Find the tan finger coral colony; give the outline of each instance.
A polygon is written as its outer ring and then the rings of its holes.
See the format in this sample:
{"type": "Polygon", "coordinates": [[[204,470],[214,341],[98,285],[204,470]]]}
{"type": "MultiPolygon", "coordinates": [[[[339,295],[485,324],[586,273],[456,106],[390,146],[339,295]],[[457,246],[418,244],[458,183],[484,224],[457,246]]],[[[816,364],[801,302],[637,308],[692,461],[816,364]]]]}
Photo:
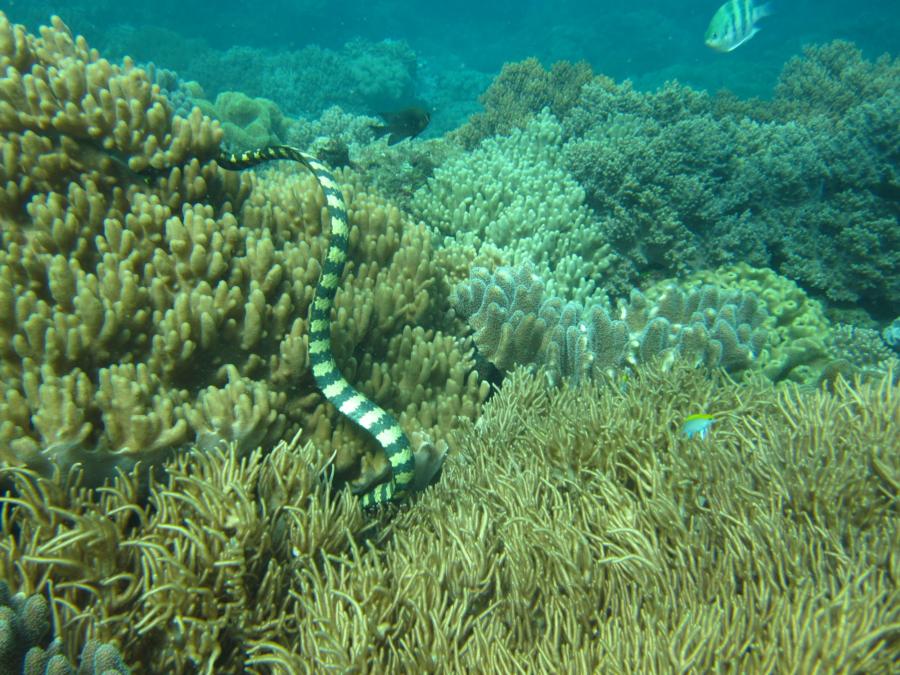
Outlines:
{"type": "MultiPolygon", "coordinates": [[[[257,179],[224,171],[211,162],[222,136],[218,124],[194,111],[187,120],[172,116],[168,102],[156,92],[143,71],[128,63],[115,67],[70,34],[58,19],[37,38],[4,20],[0,30],[4,77],[2,84],[3,171],[0,312],[4,402],[0,408],[0,453],[7,462],[37,465],[48,459],[61,466],[87,460],[96,476],[123,460],[156,460],[173,449],[195,442],[205,448],[225,440],[248,450],[302,430],[335,451],[338,471],[358,470],[366,439],[336,420],[315,389],[307,367],[306,320],[324,249],[323,198],[313,178],[297,171],[271,172],[257,179]]],[[[457,416],[474,416],[486,392],[470,372],[467,345],[435,329],[445,313],[439,302],[442,281],[425,228],[405,222],[395,207],[349,188],[350,256],[355,263],[338,294],[333,331],[335,355],[363,392],[399,413],[408,428],[437,429],[443,436],[457,416]]],[[[375,464],[363,479],[370,481],[385,468],[375,464]]]]}
{"type": "Polygon", "coordinates": [[[314,177],[289,165],[241,175],[216,166],[222,130],[197,110],[182,120],[139,67],[109,64],[57,19],[37,37],[0,15],[0,238],[0,490],[0,577],[14,594],[0,591],[0,673],[19,656],[25,608],[49,603],[56,642],[44,654],[104,653],[118,672],[150,673],[467,672],[890,672],[898,658],[900,604],[896,509],[900,477],[900,395],[889,377],[810,393],[794,383],[777,390],[750,372],[744,385],[679,363],[635,365],[628,378],[560,388],[519,369],[492,400],[473,368],[472,346],[449,308],[450,284],[466,277],[476,241],[435,250],[432,232],[365,188],[352,172],[338,173],[348,204],[350,261],[335,299],[331,349],[345,376],[368,397],[396,414],[407,433],[422,431],[452,446],[441,481],[389,519],[367,520],[350,491],[336,489],[335,476],[361,490],[388,470],[377,446],[327,405],[308,371],[307,318],[327,244],[328,214],[314,177]],[[715,432],[702,442],[680,436],[679,422],[698,411],[715,415],[715,432]],[[137,463],[165,465],[165,472],[148,476],[137,463]]]}

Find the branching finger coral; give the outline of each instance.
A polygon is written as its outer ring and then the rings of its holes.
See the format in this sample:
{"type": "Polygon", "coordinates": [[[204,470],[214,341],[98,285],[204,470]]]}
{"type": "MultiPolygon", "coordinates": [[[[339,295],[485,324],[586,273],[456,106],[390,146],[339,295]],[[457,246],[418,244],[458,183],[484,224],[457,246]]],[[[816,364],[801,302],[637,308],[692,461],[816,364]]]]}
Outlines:
{"type": "MultiPolygon", "coordinates": [[[[181,119],[145,72],[127,60],[120,66],[107,62],[56,19],[36,37],[0,15],[0,99],[0,183],[0,390],[0,454],[5,462],[51,470],[51,464],[87,463],[89,483],[142,460],[151,464],[199,440],[204,448],[234,441],[245,452],[301,430],[336,453],[339,479],[369,485],[381,475],[377,445],[343,423],[315,386],[309,368],[309,310],[326,255],[329,215],[321,189],[312,177],[283,165],[244,175],[218,167],[222,129],[197,109],[181,119]]],[[[428,432],[437,442],[464,416],[475,415],[488,391],[471,373],[471,347],[448,336],[455,325],[446,319],[445,282],[427,228],[410,223],[395,206],[360,189],[347,188],[348,267],[337,286],[332,320],[335,361],[355,387],[404,420],[410,431],[428,432]]],[[[349,173],[336,180],[352,183],[349,173]]]]}

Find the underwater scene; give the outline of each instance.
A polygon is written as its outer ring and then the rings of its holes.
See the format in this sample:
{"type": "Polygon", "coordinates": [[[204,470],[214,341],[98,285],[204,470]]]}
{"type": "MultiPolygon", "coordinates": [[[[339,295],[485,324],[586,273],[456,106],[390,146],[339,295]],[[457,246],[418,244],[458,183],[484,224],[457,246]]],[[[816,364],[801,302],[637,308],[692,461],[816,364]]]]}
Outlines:
{"type": "Polygon", "coordinates": [[[407,673],[895,673],[900,669],[900,6],[895,0],[711,0],[454,2],[279,0],[260,2],[65,0],[0,1],[0,675],[407,673]]]}

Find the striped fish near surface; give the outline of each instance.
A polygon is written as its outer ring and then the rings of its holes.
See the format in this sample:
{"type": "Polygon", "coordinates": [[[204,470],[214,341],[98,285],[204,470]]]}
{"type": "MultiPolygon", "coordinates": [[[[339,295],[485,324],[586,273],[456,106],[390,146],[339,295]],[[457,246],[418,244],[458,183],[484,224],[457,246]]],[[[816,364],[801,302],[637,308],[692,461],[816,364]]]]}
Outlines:
{"type": "Polygon", "coordinates": [[[772,13],[770,4],[757,5],[753,0],[728,0],[717,10],[708,27],[705,36],[705,44],[716,51],[725,52],[730,52],[753,37],[760,30],[756,22],[772,13]]]}

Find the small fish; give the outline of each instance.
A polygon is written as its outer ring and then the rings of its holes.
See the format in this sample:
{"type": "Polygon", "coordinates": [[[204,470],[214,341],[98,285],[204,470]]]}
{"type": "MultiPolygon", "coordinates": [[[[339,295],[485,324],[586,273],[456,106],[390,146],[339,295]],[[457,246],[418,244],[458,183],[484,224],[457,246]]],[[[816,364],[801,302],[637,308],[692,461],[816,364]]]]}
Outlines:
{"type": "Polygon", "coordinates": [[[385,121],[385,125],[372,125],[376,138],[389,134],[388,145],[393,145],[406,138],[414,138],[426,128],[430,121],[430,114],[425,108],[418,106],[413,106],[394,112],[382,112],[377,114],[385,121]]]}
{"type": "Polygon", "coordinates": [[[703,413],[690,415],[686,418],[681,430],[683,436],[687,438],[691,438],[696,435],[701,439],[705,439],[708,433],[709,428],[715,421],[712,415],[703,413]]]}
{"type": "Polygon", "coordinates": [[[756,24],[762,18],[770,15],[772,12],[770,4],[757,5],[754,0],[729,0],[717,10],[710,23],[705,35],[705,44],[716,51],[725,52],[730,52],[753,37],[759,30],[756,24]]]}

